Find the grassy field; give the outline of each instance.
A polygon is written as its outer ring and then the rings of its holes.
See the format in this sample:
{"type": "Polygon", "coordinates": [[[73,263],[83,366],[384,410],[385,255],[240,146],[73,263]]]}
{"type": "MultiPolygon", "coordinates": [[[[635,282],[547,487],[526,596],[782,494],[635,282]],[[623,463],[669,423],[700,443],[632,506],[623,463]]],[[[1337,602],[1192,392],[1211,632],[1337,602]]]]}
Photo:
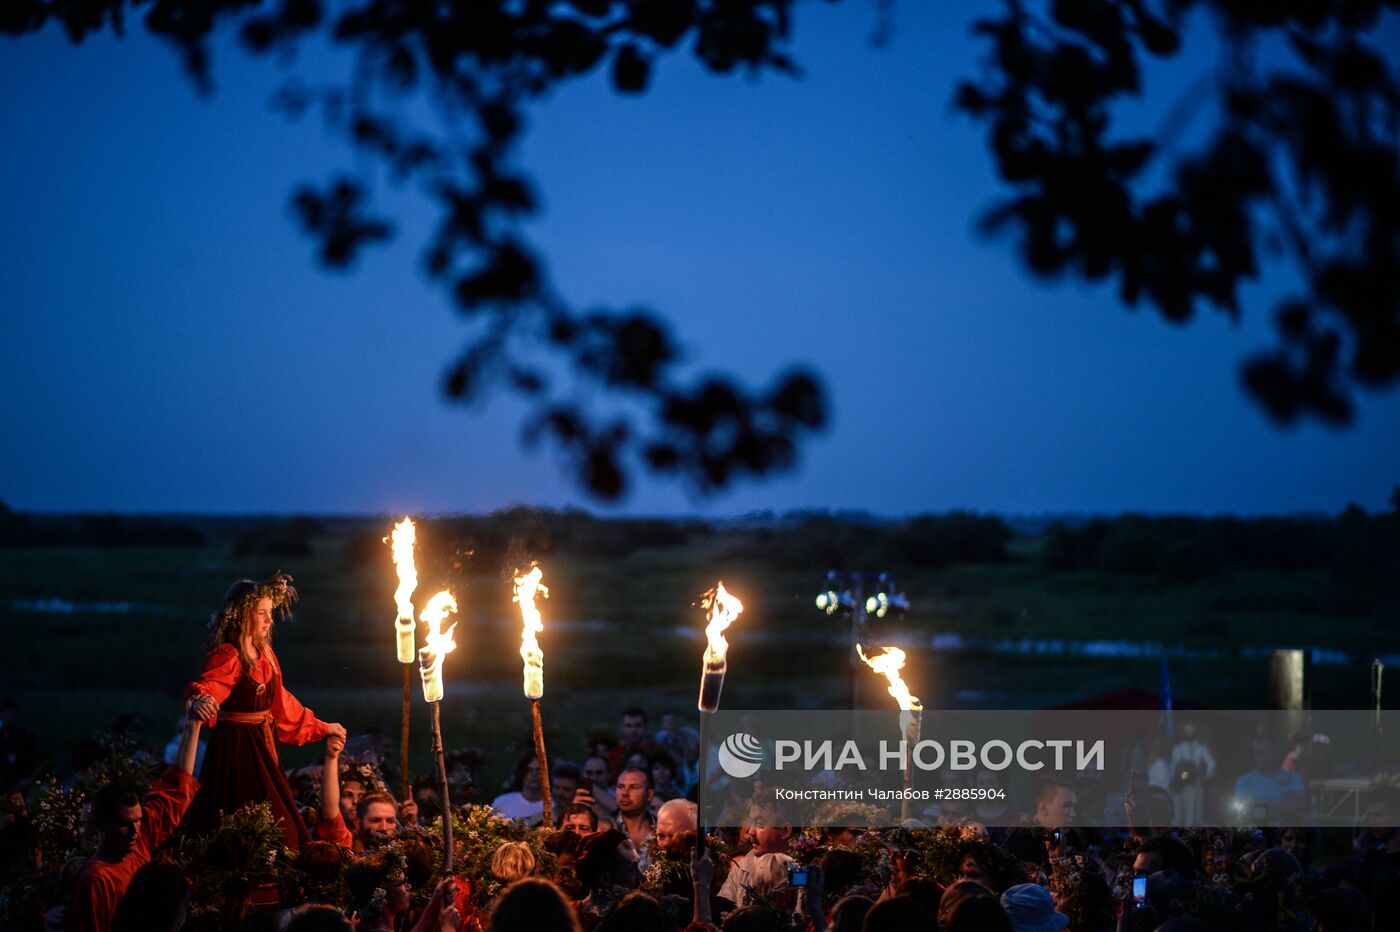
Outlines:
{"type": "MultiPolygon", "coordinates": [[[[611,729],[622,706],[638,704],[654,713],[692,710],[703,638],[698,595],[721,577],[747,608],[734,629],[724,701],[728,708],[845,707],[849,686],[849,624],[821,615],[812,604],[827,565],[796,561],[761,529],[699,527],[649,545],[575,537],[568,546],[540,545],[538,529],[479,548],[425,524],[419,600],[443,584],[454,588],[463,607],[458,651],[449,657],[443,717],[448,745],[489,748],[488,774],[499,778],[528,733],[529,712],[519,688],[519,615],[510,601],[509,567],[539,552],[552,597],[544,604],[545,712],[556,755],[577,757],[588,729],[611,729]]],[[[1041,538],[1023,534],[994,562],[904,566],[897,577],[914,607],[906,619],[872,622],[867,640],[909,648],[907,680],[930,708],[1032,708],[1131,687],[1157,692],[1159,677],[1158,646],[1168,651],[1176,700],[1216,707],[1258,708],[1266,699],[1264,649],[1278,645],[1320,648],[1311,688],[1316,707],[1363,707],[1371,656],[1400,653],[1394,600],[1341,598],[1328,571],[1229,567],[1190,582],[1089,570],[1051,571],[1038,559],[1041,538]]],[[[392,654],[392,567],[381,537],[389,521],[318,521],[306,554],[246,553],[246,522],[204,521],[205,543],[180,547],[16,547],[0,550],[0,654],[6,661],[4,693],[19,701],[22,719],[59,755],[127,711],[143,715],[145,736],[161,743],[172,733],[182,687],[198,670],[206,645],[206,622],[230,580],[284,570],[293,574],[303,599],[293,622],[279,627],[274,637],[290,689],[325,718],[341,720],[353,734],[378,723],[397,731],[401,672],[392,654]]],[[[427,715],[414,677],[414,766],[427,766],[427,715]]],[[[888,700],[873,673],[859,671],[856,704],[875,707],[888,700]]],[[[290,762],[311,756],[305,749],[287,753],[290,762]]]]}

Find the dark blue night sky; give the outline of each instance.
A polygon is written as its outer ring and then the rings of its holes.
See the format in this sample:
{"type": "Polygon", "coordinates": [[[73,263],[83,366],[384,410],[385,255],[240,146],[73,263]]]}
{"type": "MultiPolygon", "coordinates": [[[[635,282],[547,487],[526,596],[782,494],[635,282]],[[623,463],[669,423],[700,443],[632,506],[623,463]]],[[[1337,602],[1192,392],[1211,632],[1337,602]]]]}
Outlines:
{"type": "MultiPolygon", "coordinates": [[[[665,62],[645,97],[618,98],[600,75],[536,107],[522,156],[546,207],[531,229],[559,286],[574,302],[644,303],[667,313],[697,366],[745,373],[755,385],[800,362],[822,370],[835,407],[834,427],[808,447],[798,473],[703,502],[649,481],[627,499],[626,511],[726,513],[804,507],[863,508],[886,514],[961,508],[1018,513],[1139,510],[1247,513],[1337,509],[1351,501],[1379,509],[1400,479],[1400,393],[1363,400],[1353,429],[1277,429],[1241,392],[1238,362],[1272,341],[1267,311],[1281,274],[1249,291],[1242,325],[1207,311],[1186,329],[1117,306],[1109,290],[1032,281],[1006,244],[973,234],[977,214],[1000,194],[978,129],[949,106],[956,80],[972,73],[980,50],[966,29],[974,13],[967,4],[898,3],[892,45],[872,49],[873,3],[799,7],[795,53],[805,77],[713,78],[682,57],[665,62]]],[[[3,326],[0,498],[16,509],[188,511],[485,511],[513,503],[586,504],[546,451],[521,451],[518,404],[503,400],[467,410],[447,405],[438,389],[464,333],[446,299],[423,282],[417,252],[430,214],[409,192],[386,191],[402,222],[399,238],[344,276],[319,269],[286,208],[294,186],[356,163],[313,119],[291,124],[266,106],[280,73],[225,44],[215,52],[216,95],[201,101],[171,51],[137,35],[73,46],[55,32],[0,46],[0,316],[3,326]]]]}

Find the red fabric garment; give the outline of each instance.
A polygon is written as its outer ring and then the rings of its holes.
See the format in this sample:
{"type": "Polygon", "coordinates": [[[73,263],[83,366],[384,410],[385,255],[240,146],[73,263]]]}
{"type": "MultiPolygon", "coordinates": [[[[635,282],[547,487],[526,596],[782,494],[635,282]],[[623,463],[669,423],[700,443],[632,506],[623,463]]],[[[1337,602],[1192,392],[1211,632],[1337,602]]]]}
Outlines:
{"type": "Polygon", "coordinates": [[[346,848],[353,848],[354,842],[352,833],[347,827],[341,814],[337,813],[333,819],[323,819],[315,825],[311,832],[312,837],[317,840],[330,842],[346,848]]]}
{"type": "Polygon", "coordinates": [[[102,862],[95,858],[89,859],[78,878],[71,905],[66,913],[66,929],[70,932],[108,932],[119,904],[136,872],[150,860],[152,855],[173,833],[200,787],[192,776],[174,767],[169,767],[157,782],[143,803],[140,833],[132,851],[121,861],[114,864],[102,862]]]}
{"type": "MultiPolygon", "coordinates": [[[[269,684],[275,677],[279,682],[279,688],[274,693],[270,707],[273,714],[278,739],[285,743],[300,745],[323,739],[326,734],[325,723],[320,720],[284,687],[280,687],[281,671],[276,657],[269,647],[247,673],[258,684],[269,684]]],[[[185,692],[186,699],[202,693],[211,696],[222,706],[240,679],[245,675],[237,648],[230,644],[222,644],[207,653],[200,678],[190,683],[185,692]]],[[[213,721],[206,723],[207,727],[213,727],[217,722],[217,716],[213,721]]]]}
{"type": "Polygon", "coordinates": [[[237,651],[232,645],[220,645],[208,654],[201,677],[188,686],[186,696],[205,692],[219,701],[224,720],[212,729],[200,775],[202,788],[190,808],[185,825],[198,835],[216,828],[222,813],[231,813],[251,803],[269,802],[275,817],[282,821],[285,844],[296,849],[311,840],[280,764],[274,737],[286,743],[302,744],[325,737],[327,726],[283,688],[280,666],[269,649],[248,672],[243,671],[237,651]],[[243,717],[262,717],[257,721],[233,721],[230,712],[243,717]]]}

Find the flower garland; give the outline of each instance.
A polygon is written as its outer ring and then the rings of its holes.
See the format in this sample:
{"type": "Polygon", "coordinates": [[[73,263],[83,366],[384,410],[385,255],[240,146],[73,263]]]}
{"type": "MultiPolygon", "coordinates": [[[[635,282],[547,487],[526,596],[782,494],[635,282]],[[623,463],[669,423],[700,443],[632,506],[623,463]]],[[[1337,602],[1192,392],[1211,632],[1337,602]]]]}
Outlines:
{"type": "Polygon", "coordinates": [[[264,802],[245,806],[231,814],[225,814],[212,832],[200,838],[187,838],[181,848],[181,861],[187,866],[192,888],[192,912],[196,915],[237,913],[250,890],[265,884],[275,884],[282,888],[292,882],[286,875],[295,868],[283,841],[281,822],[273,813],[270,804],[264,802]]]}
{"type": "Polygon", "coordinates": [[[38,845],[44,865],[59,867],[70,857],[90,852],[93,845],[85,843],[84,834],[88,805],[88,795],[82,787],[60,784],[53,776],[37,783],[40,789],[32,810],[31,822],[36,832],[38,845]]]}
{"type": "Polygon", "coordinates": [[[954,882],[960,873],[964,859],[972,858],[997,880],[998,886],[1004,887],[1028,881],[1027,873],[1023,864],[1007,851],[995,845],[985,835],[957,826],[946,826],[910,834],[913,849],[919,853],[922,874],[944,885],[954,882]]]}
{"type": "Polygon", "coordinates": [[[406,859],[401,848],[392,845],[384,849],[379,856],[383,861],[385,872],[384,883],[375,887],[368,902],[356,906],[361,922],[373,925],[383,918],[388,901],[389,889],[404,883],[406,879],[406,859]]]}
{"type": "MultiPolygon", "coordinates": [[[[691,864],[690,851],[678,854],[665,850],[656,850],[651,853],[650,864],[643,873],[642,890],[658,899],[671,895],[681,895],[688,899],[692,896],[691,864]]],[[[708,844],[714,872],[710,893],[715,894],[723,885],[728,875],[733,856],[730,846],[719,838],[710,838],[708,844]]]]}
{"type": "MultiPolygon", "coordinates": [[[[536,872],[547,876],[557,870],[557,859],[542,843],[547,832],[528,828],[523,822],[506,819],[489,806],[472,804],[455,809],[453,815],[454,849],[454,873],[470,881],[475,904],[483,908],[488,907],[503,886],[491,873],[491,862],[496,849],[505,842],[523,842],[529,845],[536,862],[536,872]]],[[[434,824],[434,832],[440,839],[442,821],[438,819],[434,824]]]]}

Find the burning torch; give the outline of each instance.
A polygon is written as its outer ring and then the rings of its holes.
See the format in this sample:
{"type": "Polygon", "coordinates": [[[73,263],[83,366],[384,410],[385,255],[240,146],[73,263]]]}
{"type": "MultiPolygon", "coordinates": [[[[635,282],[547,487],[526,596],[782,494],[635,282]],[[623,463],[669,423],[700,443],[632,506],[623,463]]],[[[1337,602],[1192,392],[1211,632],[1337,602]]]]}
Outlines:
{"type": "Polygon", "coordinates": [[[402,798],[409,798],[410,788],[408,760],[410,720],[410,666],[415,658],[415,629],[412,597],[418,583],[414,559],[415,525],[407,516],[394,527],[391,536],[392,555],[399,581],[394,597],[397,609],[395,626],[397,638],[397,658],[402,666],[401,758],[400,766],[402,798]]]}
{"type": "MultiPolygon", "coordinates": [[[[705,725],[708,713],[714,713],[718,708],[727,668],[728,643],[723,634],[743,610],[743,604],[728,592],[721,581],[702,598],[702,606],[710,611],[706,629],[707,645],[703,655],[701,681],[697,706],[700,712],[700,732],[701,764],[699,778],[702,793],[707,787],[707,762],[709,754],[705,741],[705,725]]],[[[699,814],[697,829],[697,845],[703,846],[707,843],[703,814],[699,814]]]]}
{"type": "Polygon", "coordinates": [[[905,741],[905,747],[902,763],[905,794],[901,802],[901,820],[909,819],[910,814],[910,756],[913,746],[919,741],[923,706],[921,700],[912,694],[900,673],[905,664],[906,654],[902,649],[891,647],[874,656],[867,656],[861,646],[857,644],[857,652],[861,660],[876,672],[885,676],[889,684],[888,693],[896,699],[901,711],[900,720],[900,729],[905,741]]]}
{"type": "Polygon", "coordinates": [[[440,720],[440,703],[443,697],[442,667],[445,655],[457,647],[453,638],[456,622],[443,633],[442,625],[448,614],[457,612],[457,603],[449,591],[441,591],[431,598],[421,613],[421,619],[427,626],[424,646],[419,649],[419,662],[424,696],[430,707],[431,717],[432,751],[436,759],[442,799],[445,853],[443,871],[450,875],[453,863],[452,816],[440,720]]]}
{"type": "Polygon", "coordinates": [[[536,603],[537,596],[548,597],[549,589],[541,584],[542,571],[536,563],[526,574],[515,576],[513,600],[520,605],[523,625],[520,653],[523,663],[523,692],[531,702],[534,741],[543,793],[543,825],[553,827],[551,785],[539,702],[543,693],[543,653],[536,636],[543,630],[541,615],[536,603]]]}
{"type": "Polygon", "coordinates": [[[703,657],[701,682],[698,707],[702,712],[713,712],[717,710],[727,668],[727,657],[728,643],[723,634],[743,610],[743,604],[727,592],[721,580],[716,588],[705,595],[701,604],[711,612],[706,628],[707,644],[703,657]]]}

